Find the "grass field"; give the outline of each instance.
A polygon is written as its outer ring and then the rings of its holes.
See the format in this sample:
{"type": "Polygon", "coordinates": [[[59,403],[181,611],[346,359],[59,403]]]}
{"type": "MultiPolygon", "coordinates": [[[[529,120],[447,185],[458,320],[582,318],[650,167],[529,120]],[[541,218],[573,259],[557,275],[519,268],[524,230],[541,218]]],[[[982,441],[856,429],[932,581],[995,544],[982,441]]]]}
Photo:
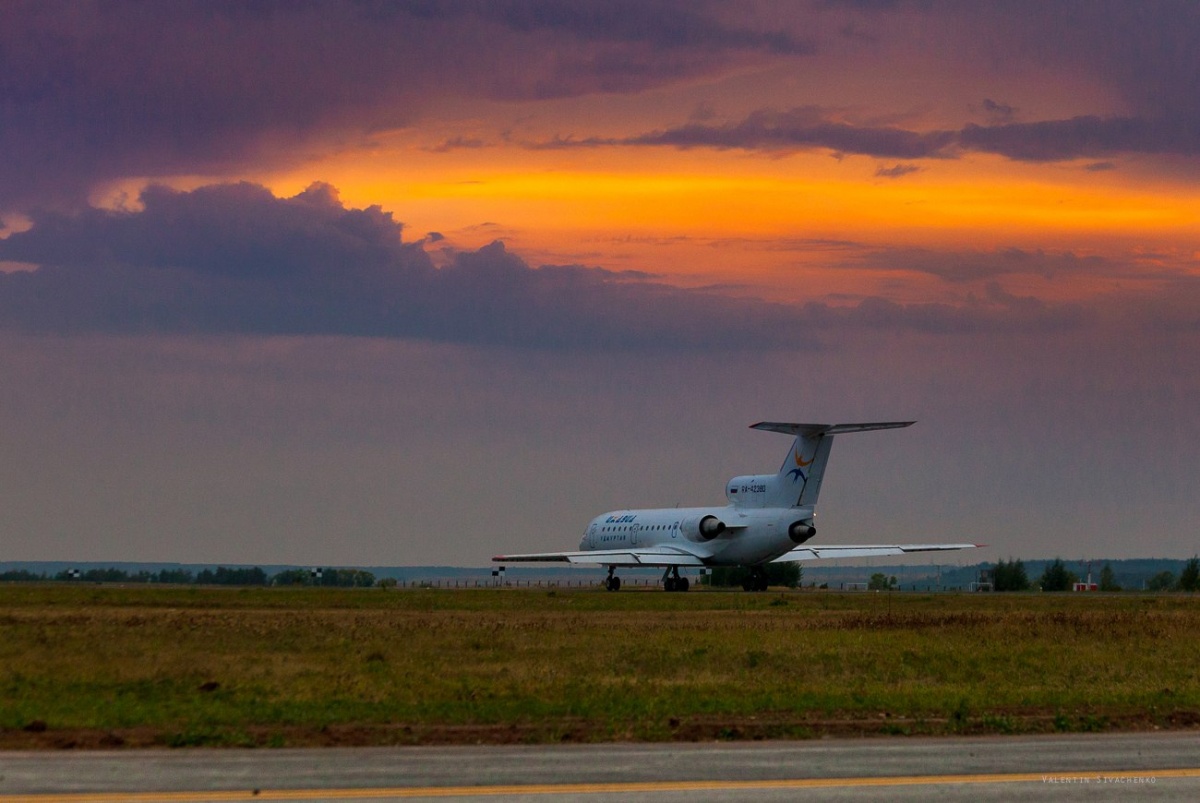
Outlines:
{"type": "Polygon", "coordinates": [[[1200,598],[1192,595],[1062,594],[1024,595],[796,592],[753,594],[517,590],[227,589],[12,585],[0,588],[0,747],[156,745],[267,745],[774,738],[853,734],[1001,733],[1200,726],[1200,598]]]}

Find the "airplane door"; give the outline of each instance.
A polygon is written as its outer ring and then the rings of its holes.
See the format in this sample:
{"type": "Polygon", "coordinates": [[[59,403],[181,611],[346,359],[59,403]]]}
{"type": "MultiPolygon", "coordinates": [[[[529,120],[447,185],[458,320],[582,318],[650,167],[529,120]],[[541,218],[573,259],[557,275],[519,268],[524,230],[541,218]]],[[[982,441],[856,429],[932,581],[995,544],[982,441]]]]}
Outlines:
{"type": "Polygon", "coordinates": [[[636,523],[632,523],[630,526],[630,542],[632,546],[638,546],[638,541],[640,529],[640,525],[636,523]]]}
{"type": "Polygon", "coordinates": [[[596,549],[596,539],[597,525],[593,523],[589,528],[587,532],[588,542],[588,547],[592,549],[596,549]]]}

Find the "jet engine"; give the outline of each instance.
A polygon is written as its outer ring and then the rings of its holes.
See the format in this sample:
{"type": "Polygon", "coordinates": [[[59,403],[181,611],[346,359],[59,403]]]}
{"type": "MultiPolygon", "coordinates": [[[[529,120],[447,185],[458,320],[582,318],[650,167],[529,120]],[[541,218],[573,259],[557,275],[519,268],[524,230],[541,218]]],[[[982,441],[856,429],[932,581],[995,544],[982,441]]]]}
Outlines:
{"type": "Polygon", "coordinates": [[[697,542],[707,542],[719,536],[727,530],[727,525],[713,514],[691,517],[681,522],[681,528],[685,536],[690,540],[697,542]]]}
{"type": "Polygon", "coordinates": [[[787,530],[789,538],[798,545],[804,543],[815,535],[816,529],[811,520],[801,520],[793,522],[789,525],[787,530]]]}

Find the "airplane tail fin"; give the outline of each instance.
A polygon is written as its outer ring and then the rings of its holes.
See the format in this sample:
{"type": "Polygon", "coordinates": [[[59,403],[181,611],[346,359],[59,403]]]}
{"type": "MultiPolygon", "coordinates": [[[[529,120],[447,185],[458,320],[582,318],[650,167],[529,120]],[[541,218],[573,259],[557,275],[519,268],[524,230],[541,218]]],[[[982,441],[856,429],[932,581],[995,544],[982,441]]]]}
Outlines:
{"type": "Polygon", "coordinates": [[[788,489],[787,496],[792,506],[807,506],[816,504],[830,453],[834,435],[847,433],[907,427],[916,422],[894,422],[839,424],[834,425],[763,422],[755,424],[751,428],[795,436],[795,441],[779,471],[779,487],[788,489]]]}

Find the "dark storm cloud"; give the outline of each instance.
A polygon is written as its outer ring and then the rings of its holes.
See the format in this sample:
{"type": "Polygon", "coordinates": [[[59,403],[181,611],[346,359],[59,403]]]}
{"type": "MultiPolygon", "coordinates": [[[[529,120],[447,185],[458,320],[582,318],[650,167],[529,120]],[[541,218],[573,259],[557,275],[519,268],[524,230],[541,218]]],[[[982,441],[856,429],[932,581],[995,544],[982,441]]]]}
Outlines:
{"type": "MultiPolygon", "coordinates": [[[[1017,104],[985,97],[976,109],[987,123],[935,130],[913,130],[890,126],[864,126],[841,120],[828,111],[809,106],[786,110],[760,109],[739,120],[722,123],[694,119],[678,126],[619,138],[559,137],[535,146],[546,148],[617,146],[672,146],[682,148],[744,149],[776,154],[821,148],[844,154],[903,159],[954,158],[965,152],[994,153],[1017,161],[1040,162],[1106,158],[1122,154],[1200,155],[1200,4],[1185,2],[1134,3],[1114,2],[1029,2],[1016,0],[985,5],[935,2],[819,4],[832,14],[853,13],[855,29],[867,25],[861,37],[894,48],[899,70],[903,70],[905,58],[940,59],[949,71],[961,64],[995,64],[998,72],[1036,70],[1044,82],[1085,78],[1111,93],[1120,111],[1037,120],[1019,120],[1017,104]],[[937,35],[922,41],[922,53],[904,53],[910,45],[894,33],[915,25],[938,30],[937,35]]],[[[1035,96],[1041,85],[1027,88],[1035,96]]]]}
{"type": "MultiPolygon", "coordinates": [[[[965,128],[960,136],[963,147],[997,153],[1019,160],[1044,161],[1124,153],[1197,155],[1200,151],[1200,4],[1186,0],[1162,0],[1142,3],[1119,0],[1058,0],[1051,2],[1001,0],[986,4],[918,2],[904,4],[895,10],[878,10],[869,19],[886,31],[897,13],[924,18],[923,25],[936,25],[940,35],[924,43],[952,68],[957,63],[987,65],[997,72],[1035,70],[1043,83],[1066,82],[1100,87],[1115,100],[1115,108],[1091,115],[1035,121],[1015,120],[1018,108],[1032,105],[1018,98],[984,101],[988,126],[965,128]]],[[[1039,86],[1028,89],[1034,99],[1039,86]]]]}
{"type": "Polygon", "coordinates": [[[843,153],[907,159],[943,157],[954,140],[954,131],[915,132],[893,127],[864,127],[826,119],[817,107],[799,107],[784,111],[765,109],[755,111],[741,121],[717,125],[694,123],[626,138],[557,139],[530,145],[536,149],[559,149],[616,145],[631,146],[671,146],[684,149],[700,147],[788,152],[818,148],[824,148],[843,153]]]}
{"type": "Polygon", "coordinates": [[[999,154],[1018,161],[1040,162],[1102,157],[1122,153],[1168,153],[1190,156],[1200,154],[1200,133],[1191,121],[1121,117],[1080,116],[1069,119],[987,126],[967,125],[958,135],[958,143],[966,150],[999,154]]]}
{"type": "Polygon", "coordinates": [[[278,199],[264,187],[246,182],[202,187],[188,193],[153,185],[141,193],[141,211],[91,209],[75,214],[46,213],[35,217],[32,230],[12,236],[0,246],[3,252],[45,265],[82,271],[104,263],[164,268],[182,268],[197,273],[252,280],[281,275],[314,276],[346,265],[361,273],[402,265],[417,270],[424,264],[419,249],[401,242],[402,225],[376,205],[362,210],[344,208],[332,186],[318,183],[291,199],[278,199]]]}
{"type": "MultiPolygon", "coordinates": [[[[905,46],[889,25],[902,17],[925,15],[939,33],[924,45],[951,70],[964,58],[1032,66],[1052,80],[1058,71],[1090,77],[1125,101],[1119,113],[1061,120],[1016,121],[1010,99],[982,101],[989,125],[933,132],[855,125],[802,110],[757,112],[722,126],[707,120],[618,140],[579,139],[546,143],[551,147],[618,144],[757,149],[777,153],[814,147],[891,159],[945,158],[967,148],[1033,161],[1107,157],[1125,152],[1197,154],[1200,113],[1200,4],[1183,3],[812,4],[776,7],[717,3],[512,0],[508,2],[164,3],[76,1],[0,3],[0,213],[42,204],[79,205],[97,183],[131,177],[234,174],[252,164],[257,170],[294,166],[331,148],[348,148],[370,133],[415,124],[431,102],[448,98],[525,100],[610,92],[636,92],[773,58],[810,54],[829,43],[815,38],[824,14],[848,14],[881,45],[905,46]]],[[[468,137],[444,142],[446,148],[476,146],[468,137]]]]}
{"type": "Polygon", "coordinates": [[[29,331],[216,332],[361,335],[544,347],[740,347],[748,340],[775,346],[805,331],[791,308],[680,290],[642,280],[638,275],[574,266],[531,267],[498,242],[473,252],[456,253],[449,265],[436,269],[420,243],[401,243],[402,225],[377,207],[346,210],[328,185],[315,185],[294,198],[278,199],[261,186],[242,184],[208,186],[186,193],[153,186],[142,195],[142,211],[91,210],[73,215],[46,213],[35,217],[32,228],[0,242],[0,259],[38,264],[39,270],[0,276],[0,320],[6,328],[29,331]]]}
{"type": "Polygon", "coordinates": [[[1120,0],[1071,0],[1049,3],[1014,0],[981,10],[963,8],[966,17],[978,17],[980,25],[999,32],[993,43],[1021,46],[1020,57],[1053,68],[1065,68],[1096,78],[1118,93],[1131,111],[1129,116],[1146,121],[1171,121],[1173,126],[1200,122],[1200,4],[1184,0],[1131,3],[1120,0]]]}
{"type": "Polygon", "coordinates": [[[678,2],[574,3],[531,0],[507,2],[327,3],[9,2],[0,6],[0,151],[0,211],[34,203],[79,201],[96,182],[135,176],[233,172],[247,165],[293,165],[326,147],[347,145],[369,132],[411,124],[431,99],[446,97],[525,99],[642,89],[707,72],[747,58],[807,52],[810,47],[785,32],[750,30],[719,18],[720,8],[678,2]]]}
{"type": "Polygon", "coordinates": [[[546,29],[565,32],[582,41],[618,40],[632,42],[644,42],[657,48],[744,49],[761,49],[784,54],[810,54],[815,47],[812,43],[782,31],[754,31],[726,24],[710,16],[703,3],[686,3],[648,2],[644,0],[573,0],[567,3],[556,0],[480,0],[474,3],[439,3],[437,14],[461,14],[465,10],[501,22],[508,28],[524,32],[546,29]]]}
{"type": "MultiPolygon", "coordinates": [[[[1126,153],[1200,155],[1200,130],[1185,120],[1154,120],[1126,117],[1081,116],[1070,119],[982,126],[970,123],[959,130],[916,131],[895,127],[861,126],[831,119],[817,107],[804,107],[783,111],[767,109],[755,111],[740,121],[718,125],[693,123],[625,138],[556,138],[528,146],[545,150],[615,146],[671,146],[684,149],[702,147],[721,150],[738,149],[778,154],[823,148],[841,154],[904,159],[957,158],[964,152],[994,153],[1017,161],[1044,162],[1103,157],[1126,153]]],[[[875,174],[885,178],[904,174],[884,170],[875,174]]]]}
{"type": "Polygon", "coordinates": [[[939,332],[1058,325],[1058,310],[1048,309],[1015,317],[1004,305],[964,307],[905,306],[870,300],[853,309],[814,303],[800,307],[675,288],[651,280],[644,274],[575,266],[532,267],[497,241],[474,252],[453,252],[447,265],[436,268],[420,242],[402,243],[402,225],[378,207],[345,209],[330,186],[317,184],[293,198],[277,198],[260,186],[245,183],[207,186],[187,193],[154,186],[143,192],[140,211],[91,209],[77,214],[44,213],[34,217],[32,227],[0,242],[0,259],[37,265],[37,270],[0,275],[0,328],[30,332],[325,334],[403,338],[555,349],[638,348],[745,350],[818,347],[837,329],[885,326],[939,332]]]}

